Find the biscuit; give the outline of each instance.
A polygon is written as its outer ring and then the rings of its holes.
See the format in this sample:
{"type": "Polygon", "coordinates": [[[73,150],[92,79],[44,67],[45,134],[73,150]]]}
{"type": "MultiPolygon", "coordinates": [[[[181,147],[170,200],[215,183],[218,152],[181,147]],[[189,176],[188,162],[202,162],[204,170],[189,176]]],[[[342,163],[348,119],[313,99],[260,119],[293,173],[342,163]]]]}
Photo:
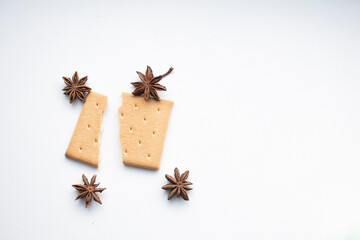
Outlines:
{"type": "Polygon", "coordinates": [[[104,110],[106,109],[108,97],[104,95],[97,93],[91,91],[88,95],[85,102],[79,117],[78,121],[67,150],[65,156],[91,165],[97,167],[98,167],[99,158],[100,150],[100,134],[102,126],[102,115],[104,110]]]}
{"type": "Polygon", "coordinates": [[[123,93],[123,103],[121,107],[119,107],[120,129],[120,139],[122,151],[123,164],[150,169],[159,169],[162,152],[170,116],[173,105],[173,101],[163,100],[157,101],[153,99],[147,101],[142,97],[133,96],[131,93],[123,93]]]}

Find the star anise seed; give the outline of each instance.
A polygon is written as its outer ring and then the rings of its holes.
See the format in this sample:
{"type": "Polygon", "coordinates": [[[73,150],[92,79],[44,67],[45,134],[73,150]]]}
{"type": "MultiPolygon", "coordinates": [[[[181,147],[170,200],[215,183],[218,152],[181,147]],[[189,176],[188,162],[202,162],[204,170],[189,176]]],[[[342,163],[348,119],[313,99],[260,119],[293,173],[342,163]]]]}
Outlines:
{"type": "Polygon", "coordinates": [[[167,190],[171,190],[171,191],[168,196],[168,200],[170,200],[176,193],[176,197],[182,196],[181,197],[185,200],[189,200],[188,193],[187,195],[187,190],[192,190],[192,188],[188,186],[192,184],[191,182],[185,181],[188,177],[189,175],[189,171],[184,172],[181,176],[178,168],[174,168],[174,174],[175,178],[167,174],[166,173],[165,177],[170,183],[163,186],[162,189],[167,190]]]}
{"type": "Polygon", "coordinates": [[[159,95],[158,95],[157,91],[166,91],[166,87],[159,84],[158,83],[161,79],[169,74],[170,74],[173,69],[172,66],[165,74],[154,77],[152,70],[148,65],[147,68],[145,75],[139,72],[137,72],[138,75],[141,80],[142,81],[134,82],[130,83],[135,86],[135,90],[132,93],[133,95],[138,96],[144,95],[145,100],[149,100],[151,97],[159,101],[160,99],[159,95]]]}
{"type": "Polygon", "coordinates": [[[85,207],[87,208],[90,203],[92,200],[93,199],[97,202],[101,204],[103,204],[102,203],[99,196],[95,193],[97,192],[101,192],[100,193],[106,189],[107,188],[96,188],[98,187],[100,183],[95,184],[96,179],[97,175],[94,175],[91,179],[90,184],[86,176],[83,173],[82,178],[85,185],[78,184],[72,185],[75,189],[79,191],[77,198],[75,200],[86,197],[85,200],[85,207]]]}
{"type": "Polygon", "coordinates": [[[65,95],[69,95],[69,100],[71,104],[75,99],[77,96],[80,100],[85,101],[86,95],[85,97],[86,92],[90,92],[92,88],[85,86],[85,84],[88,79],[87,75],[79,80],[79,77],[77,72],[75,72],[72,78],[73,79],[71,79],[67,77],[63,77],[63,79],[65,83],[67,86],[63,88],[64,93],[65,95]]]}

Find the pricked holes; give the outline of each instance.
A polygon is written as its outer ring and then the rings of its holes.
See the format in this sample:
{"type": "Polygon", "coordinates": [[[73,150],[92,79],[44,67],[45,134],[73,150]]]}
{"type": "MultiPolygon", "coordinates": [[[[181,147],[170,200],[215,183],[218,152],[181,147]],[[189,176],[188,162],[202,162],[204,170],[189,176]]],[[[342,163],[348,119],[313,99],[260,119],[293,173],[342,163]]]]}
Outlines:
{"type": "Polygon", "coordinates": [[[80,146],[79,151],[82,152],[82,147],[81,148],[80,146]]]}
{"type": "Polygon", "coordinates": [[[88,129],[90,129],[90,124],[88,124],[88,129]]]}
{"type": "Polygon", "coordinates": [[[96,140],[95,138],[94,143],[97,144],[97,139],[96,140]]]}
{"type": "Polygon", "coordinates": [[[146,117],[143,118],[144,124],[147,120],[146,117]]]}
{"type": "Polygon", "coordinates": [[[159,114],[160,112],[160,108],[158,106],[157,111],[159,114]]]}
{"type": "Polygon", "coordinates": [[[99,103],[96,103],[96,107],[98,108],[99,107],[99,103]]]}
{"type": "Polygon", "coordinates": [[[138,108],[138,104],[135,103],[134,106],[135,110],[136,109],[138,108]]]}
{"type": "Polygon", "coordinates": [[[124,116],[124,113],[122,111],[120,115],[123,119],[124,116]]]}
{"type": "Polygon", "coordinates": [[[133,127],[131,125],[129,128],[130,133],[131,132],[133,131],[133,127]]]}
{"type": "Polygon", "coordinates": [[[152,135],[155,136],[155,131],[152,131],[152,135]]]}
{"type": "Polygon", "coordinates": [[[138,140],[138,144],[141,145],[142,144],[141,140],[138,140]]]}
{"type": "Polygon", "coordinates": [[[125,149],[124,152],[126,155],[128,153],[127,149],[125,149]]]}
{"type": "Polygon", "coordinates": [[[151,155],[149,152],[147,155],[148,160],[149,158],[150,160],[151,155]]]}

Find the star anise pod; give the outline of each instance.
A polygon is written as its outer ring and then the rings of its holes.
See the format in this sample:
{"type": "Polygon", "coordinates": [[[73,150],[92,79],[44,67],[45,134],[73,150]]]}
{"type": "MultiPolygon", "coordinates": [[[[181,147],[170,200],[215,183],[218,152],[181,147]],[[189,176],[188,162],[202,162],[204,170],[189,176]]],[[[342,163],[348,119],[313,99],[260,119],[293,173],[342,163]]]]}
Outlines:
{"type": "Polygon", "coordinates": [[[176,197],[183,196],[181,197],[185,200],[189,200],[188,193],[187,195],[187,190],[192,190],[192,188],[186,185],[190,185],[193,183],[185,181],[188,177],[189,175],[189,171],[187,171],[180,175],[178,168],[174,168],[174,174],[175,178],[167,174],[166,173],[165,177],[170,183],[163,186],[162,189],[167,190],[171,189],[171,191],[168,196],[168,200],[170,200],[175,194],[176,192],[176,197]]]}
{"type": "Polygon", "coordinates": [[[166,91],[166,87],[159,84],[158,83],[161,79],[169,74],[173,70],[172,66],[165,74],[154,77],[152,70],[148,65],[147,68],[145,75],[139,72],[137,72],[138,75],[141,80],[141,81],[130,83],[136,87],[134,91],[132,93],[133,95],[138,96],[144,95],[145,100],[149,100],[150,98],[151,97],[159,101],[160,97],[158,96],[157,91],[166,91]]]}
{"type": "Polygon", "coordinates": [[[65,83],[67,86],[63,88],[64,93],[65,95],[69,95],[69,100],[71,104],[75,99],[77,96],[80,100],[85,101],[86,95],[85,97],[86,92],[90,92],[92,88],[85,86],[85,84],[88,79],[87,75],[79,80],[79,77],[77,72],[75,72],[72,78],[72,81],[71,79],[67,77],[63,77],[63,79],[65,83]]]}
{"type": "Polygon", "coordinates": [[[83,180],[85,185],[78,184],[74,185],[72,185],[75,189],[79,191],[77,198],[75,200],[86,197],[85,200],[85,207],[87,208],[90,203],[92,200],[93,199],[97,202],[101,204],[103,204],[102,203],[99,196],[95,193],[97,192],[101,192],[100,193],[106,189],[107,188],[96,188],[98,187],[100,183],[95,184],[96,179],[97,175],[94,175],[91,179],[90,184],[86,176],[83,173],[82,178],[83,180]]]}

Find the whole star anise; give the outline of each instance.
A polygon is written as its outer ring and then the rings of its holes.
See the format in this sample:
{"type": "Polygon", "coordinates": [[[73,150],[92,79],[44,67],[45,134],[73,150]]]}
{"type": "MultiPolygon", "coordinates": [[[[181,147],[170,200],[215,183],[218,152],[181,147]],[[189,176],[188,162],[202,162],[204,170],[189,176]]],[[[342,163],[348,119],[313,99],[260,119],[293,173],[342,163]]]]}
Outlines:
{"type": "Polygon", "coordinates": [[[163,186],[162,189],[167,190],[171,189],[171,191],[168,196],[168,200],[170,200],[175,194],[176,192],[176,197],[183,196],[181,197],[185,200],[189,200],[188,193],[187,195],[187,190],[192,190],[192,188],[186,185],[190,185],[193,183],[185,181],[188,177],[189,175],[189,171],[187,171],[180,175],[178,168],[174,168],[174,173],[175,179],[171,176],[167,174],[166,173],[165,178],[171,183],[163,186]]]}
{"type": "Polygon", "coordinates": [[[145,100],[149,100],[150,98],[151,97],[159,101],[160,97],[158,96],[157,91],[166,91],[166,87],[159,84],[158,83],[161,79],[169,74],[173,70],[172,66],[165,74],[154,77],[152,70],[148,65],[147,68],[145,75],[137,71],[137,75],[138,74],[141,81],[130,83],[136,87],[134,91],[132,93],[133,95],[138,96],[144,95],[145,100]]]}
{"type": "Polygon", "coordinates": [[[85,185],[78,184],[72,185],[75,189],[79,191],[79,193],[76,199],[75,200],[86,197],[85,202],[85,207],[87,208],[90,203],[92,199],[92,198],[97,202],[101,204],[103,204],[102,203],[99,196],[95,193],[97,192],[101,192],[100,193],[106,189],[107,188],[96,188],[98,187],[100,183],[95,184],[96,179],[97,175],[94,175],[91,179],[91,180],[90,184],[86,176],[83,173],[82,178],[83,180],[85,185]]]}
{"type": "Polygon", "coordinates": [[[79,77],[77,72],[75,72],[72,78],[72,81],[70,78],[66,77],[62,77],[64,81],[67,86],[63,88],[64,93],[65,95],[69,95],[69,100],[71,104],[75,99],[77,96],[80,100],[85,101],[86,96],[85,95],[86,92],[90,92],[92,88],[85,86],[85,84],[88,79],[87,75],[79,80],[79,77]]]}

